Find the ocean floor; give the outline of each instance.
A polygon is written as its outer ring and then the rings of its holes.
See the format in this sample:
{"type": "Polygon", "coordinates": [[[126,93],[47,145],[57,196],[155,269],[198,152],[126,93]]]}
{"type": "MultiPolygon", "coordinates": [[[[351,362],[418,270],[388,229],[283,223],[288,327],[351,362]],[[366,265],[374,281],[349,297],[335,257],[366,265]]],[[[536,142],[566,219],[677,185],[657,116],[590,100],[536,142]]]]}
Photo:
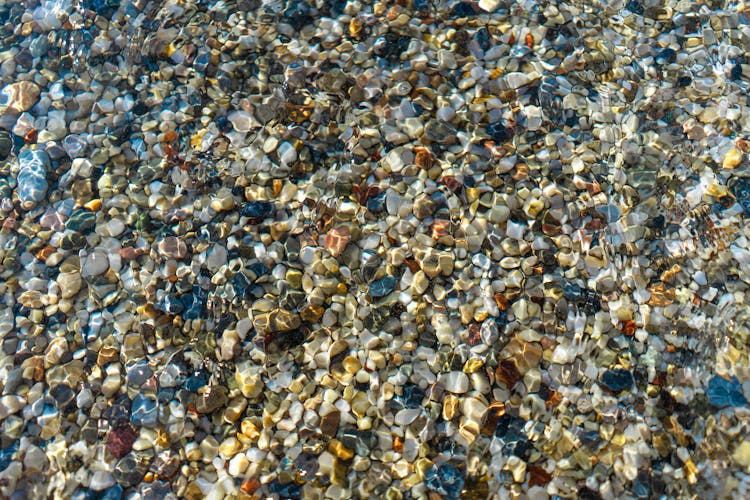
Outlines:
{"type": "Polygon", "coordinates": [[[0,498],[25,499],[499,499],[749,498],[750,494],[750,102],[750,2],[654,0],[556,1],[354,0],[0,0],[0,498]]]}

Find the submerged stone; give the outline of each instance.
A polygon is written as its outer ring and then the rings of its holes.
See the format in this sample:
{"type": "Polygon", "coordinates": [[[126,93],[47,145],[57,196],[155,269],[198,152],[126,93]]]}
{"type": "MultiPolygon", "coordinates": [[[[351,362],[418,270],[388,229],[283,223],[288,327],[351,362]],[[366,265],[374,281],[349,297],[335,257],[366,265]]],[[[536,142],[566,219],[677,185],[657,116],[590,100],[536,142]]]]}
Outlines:
{"type": "Polygon", "coordinates": [[[747,401],[743,393],[742,386],[735,376],[730,381],[720,376],[716,375],[710,379],[706,393],[710,404],[717,407],[722,408],[729,406],[737,407],[746,405],[747,401]]]}
{"type": "Polygon", "coordinates": [[[43,150],[39,150],[23,149],[18,157],[19,165],[17,179],[18,198],[21,202],[27,204],[33,204],[38,203],[44,200],[48,191],[47,172],[51,167],[50,156],[43,150]]]}
{"type": "Polygon", "coordinates": [[[387,276],[373,282],[370,286],[369,293],[372,297],[383,297],[389,294],[394,290],[396,286],[398,281],[395,277],[391,276],[387,276]]]}
{"type": "Polygon", "coordinates": [[[631,372],[627,370],[619,368],[608,370],[602,374],[600,382],[604,386],[609,390],[615,392],[620,392],[630,388],[633,383],[633,377],[631,372]]]}

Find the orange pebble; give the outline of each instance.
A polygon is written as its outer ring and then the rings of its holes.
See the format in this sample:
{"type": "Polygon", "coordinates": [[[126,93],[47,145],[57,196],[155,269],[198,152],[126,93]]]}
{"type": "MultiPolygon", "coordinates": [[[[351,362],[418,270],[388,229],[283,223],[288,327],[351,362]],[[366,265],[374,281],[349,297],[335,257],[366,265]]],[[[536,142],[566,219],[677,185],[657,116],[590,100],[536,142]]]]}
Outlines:
{"type": "Polygon", "coordinates": [[[505,295],[501,292],[496,292],[494,295],[494,299],[496,303],[496,304],[501,311],[503,311],[507,310],[509,306],[509,302],[505,295]]]}
{"type": "Polygon", "coordinates": [[[436,240],[444,236],[448,235],[450,226],[450,221],[440,219],[434,221],[431,226],[432,230],[432,238],[436,240]]]}
{"type": "Polygon", "coordinates": [[[392,434],[392,442],[393,450],[398,453],[401,453],[403,450],[403,443],[404,445],[403,438],[402,438],[394,434],[393,436],[392,434]]]}
{"type": "Polygon", "coordinates": [[[96,211],[100,209],[102,205],[102,203],[101,199],[93,199],[88,202],[84,205],[84,209],[85,208],[92,211],[96,211]]]}
{"type": "Polygon", "coordinates": [[[631,320],[628,320],[622,323],[622,333],[627,336],[632,336],[634,335],[636,330],[636,326],[635,321],[631,320]]]}
{"type": "Polygon", "coordinates": [[[241,486],[241,490],[245,493],[250,494],[254,493],[261,485],[257,478],[246,479],[246,480],[242,482],[241,486]]]}
{"type": "Polygon", "coordinates": [[[178,139],[178,137],[177,133],[173,130],[169,130],[164,133],[164,142],[172,142],[178,139]]]}
{"type": "Polygon", "coordinates": [[[37,130],[32,128],[24,135],[24,141],[27,143],[35,143],[37,140],[38,136],[38,132],[37,130]]]}

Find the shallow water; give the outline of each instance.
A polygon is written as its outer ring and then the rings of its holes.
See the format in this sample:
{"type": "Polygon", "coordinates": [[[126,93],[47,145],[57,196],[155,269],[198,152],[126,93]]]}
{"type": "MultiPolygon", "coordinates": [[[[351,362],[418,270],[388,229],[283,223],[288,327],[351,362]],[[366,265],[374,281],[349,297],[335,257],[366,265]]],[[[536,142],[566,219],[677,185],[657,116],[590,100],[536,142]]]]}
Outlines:
{"type": "Polygon", "coordinates": [[[302,1],[0,0],[0,496],[11,498],[630,498],[747,497],[749,487],[747,287],[750,282],[747,85],[750,24],[744,3],[630,2],[302,1]]]}

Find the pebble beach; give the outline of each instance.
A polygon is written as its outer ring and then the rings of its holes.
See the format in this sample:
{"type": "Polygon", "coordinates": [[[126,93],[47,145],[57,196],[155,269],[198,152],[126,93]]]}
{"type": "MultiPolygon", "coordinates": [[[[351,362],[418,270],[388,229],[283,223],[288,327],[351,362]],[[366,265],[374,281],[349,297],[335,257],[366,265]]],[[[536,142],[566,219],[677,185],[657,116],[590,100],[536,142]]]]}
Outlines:
{"type": "Polygon", "coordinates": [[[634,0],[479,0],[0,0],[0,498],[100,500],[139,499],[275,499],[500,500],[750,498],[750,68],[750,4],[742,1],[634,0]]]}

